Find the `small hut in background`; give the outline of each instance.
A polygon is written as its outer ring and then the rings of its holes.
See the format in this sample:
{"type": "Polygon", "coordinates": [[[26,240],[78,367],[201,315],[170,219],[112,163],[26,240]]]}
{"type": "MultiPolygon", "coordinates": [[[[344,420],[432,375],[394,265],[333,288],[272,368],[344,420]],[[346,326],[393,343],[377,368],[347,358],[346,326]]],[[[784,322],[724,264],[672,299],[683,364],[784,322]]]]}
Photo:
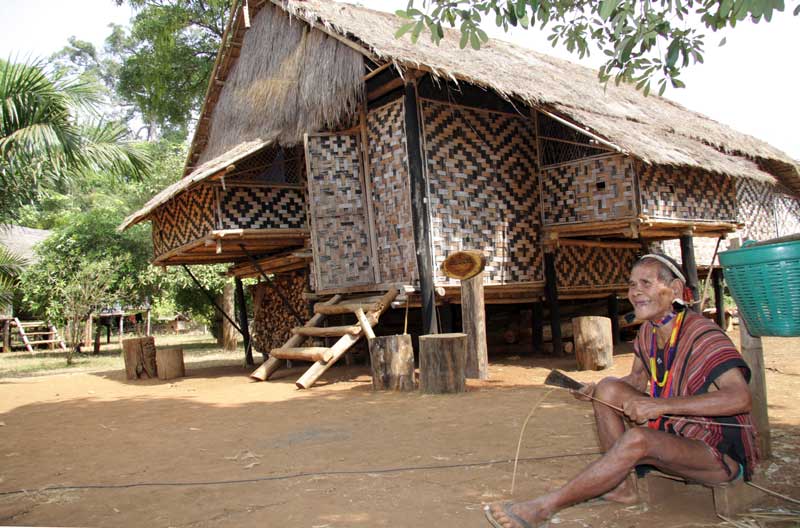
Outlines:
{"type": "Polygon", "coordinates": [[[485,295],[487,305],[519,304],[531,309],[534,341],[541,343],[542,314],[548,309],[556,352],[559,348],[559,303],[571,299],[608,299],[610,307],[626,291],[627,273],[638,254],[655,246],[677,253],[691,267],[719,237],[737,233],[757,239],[797,231],[800,226],[800,173],[797,162],[773,147],[660,97],[645,97],[631,86],[601,86],[592,70],[493,39],[479,50],[459,49],[459,35],[448,30],[440,45],[393,36],[401,22],[394,15],[325,0],[252,1],[237,4],[217,60],[186,164],[185,176],[127,218],[121,229],[146,220],[152,221],[156,265],[231,262],[230,274],[239,277],[289,276],[282,295],[257,294],[256,313],[261,353],[287,337],[288,326],[280,322],[310,315],[300,290],[344,296],[398,288],[407,295],[405,303],[422,307],[422,333],[438,330],[434,307],[460,303],[460,289],[439,271],[440,264],[455,250],[481,250],[486,254],[485,295]]]}
{"type": "MultiPolygon", "coordinates": [[[[35,246],[50,236],[51,231],[31,228],[13,225],[0,225],[0,244],[6,248],[12,253],[25,260],[26,266],[35,265],[38,260],[35,250],[35,246]]],[[[11,316],[13,313],[13,306],[0,306],[0,315],[11,316]]]]}

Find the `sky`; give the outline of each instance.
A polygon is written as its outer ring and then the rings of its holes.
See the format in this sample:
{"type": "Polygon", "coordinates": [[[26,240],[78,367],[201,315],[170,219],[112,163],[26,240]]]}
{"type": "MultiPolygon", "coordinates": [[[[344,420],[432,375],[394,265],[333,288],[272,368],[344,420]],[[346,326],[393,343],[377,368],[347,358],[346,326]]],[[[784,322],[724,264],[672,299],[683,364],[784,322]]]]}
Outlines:
{"type": "MultiPolygon", "coordinates": [[[[666,95],[678,103],[767,142],[800,161],[800,134],[797,129],[800,119],[800,18],[790,15],[796,2],[789,1],[786,11],[777,15],[772,22],[756,24],[746,23],[724,33],[708,36],[704,64],[690,66],[681,76],[688,88],[668,91],[666,95]],[[716,46],[724,35],[728,42],[722,47],[716,46]]],[[[113,0],[0,0],[0,58],[46,57],[65,46],[70,35],[92,42],[100,49],[110,30],[107,26],[112,22],[125,25],[132,13],[127,6],[118,7],[113,0]]],[[[531,31],[519,31],[506,35],[495,28],[489,31],[490,35],[592,67],[602,64],[602,55],[596,51],[589,60],[580,61],[565,50],[552,49],[545,39],[546,35],[531,31]]],[[[406,6],[406,0],[361,0],[361,4],[378,9],[389,10],[406,6]]]]}

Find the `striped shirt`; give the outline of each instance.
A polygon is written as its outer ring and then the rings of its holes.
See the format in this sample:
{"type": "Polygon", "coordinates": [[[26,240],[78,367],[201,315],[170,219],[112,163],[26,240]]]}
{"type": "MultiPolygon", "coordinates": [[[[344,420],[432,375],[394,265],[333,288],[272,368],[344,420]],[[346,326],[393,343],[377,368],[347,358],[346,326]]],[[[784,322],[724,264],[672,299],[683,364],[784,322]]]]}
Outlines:
{"type": "MultiPolygon", "coordinates": [[[[688,309],[678,336],[674,360],[669,367],[673,373],[671,396],[688,396],[705,394],[720,375],[733,368],[739,368],[748,384],[751,376],[750,370],[730,339],[715,323],[688,309]]],[[[752,425],[750,413],[731,416],[703,417],[692,417],[693,420],[703,420],[703,424],[689,423],[679,417],[662,419],[658,428],[669,433],[701,441],[720,452],[729,456],[743,466],[746,480],[750,480],[758,455],[754,427],[726,427],[719,424],[752,425]]],[[[650,370],[650,350],[653,326],[649,321],[641,326],[634,344],[635,353],[639,356],[652,381],[650,370]]]]}

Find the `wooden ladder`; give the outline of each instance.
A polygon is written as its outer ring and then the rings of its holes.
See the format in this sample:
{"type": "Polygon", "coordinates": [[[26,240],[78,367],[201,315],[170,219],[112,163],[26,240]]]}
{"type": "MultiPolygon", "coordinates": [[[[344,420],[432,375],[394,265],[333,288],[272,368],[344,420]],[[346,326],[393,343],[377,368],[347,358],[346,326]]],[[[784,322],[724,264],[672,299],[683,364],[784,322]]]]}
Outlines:
{"type": "Polygon", "coordinates": [[[51,345],[57,345],[63,351],[67,350],[66,345],[59,335],[55,326],[43,321],[20,321],[18,317],[13,319],[18,332],[21,342],[28,352],[34,352],[33,346],[46,344],[51,345]]]}
{"type": "Polygon", "coordinates": [[[393,288],[378,299],[348,299],[341,295],[335,295],[329,300],[323,303],[317,303],[314,307],[314,315],[304,326],[293,328],[292,335],[283,346],[272,350],[268,359],[251,374],[251,378],[261,381],[265,381],[280,368],[283,360],[299,360],[315,362],[296,382],[297,388],[306,389],[312,387],[322,374],[338,360],[364,335],[372,339],[375,335],[372,329],[377,323],[382,313],[386,311],[398,294],[398,290],[393,288]],[[324,327],[320,326],[328,315],[349,314],[355,314],[358,322],[349,326],[324,327]],[[309,337],[340,337],[332,347],[306,347],[302,346],[309,337]]]}

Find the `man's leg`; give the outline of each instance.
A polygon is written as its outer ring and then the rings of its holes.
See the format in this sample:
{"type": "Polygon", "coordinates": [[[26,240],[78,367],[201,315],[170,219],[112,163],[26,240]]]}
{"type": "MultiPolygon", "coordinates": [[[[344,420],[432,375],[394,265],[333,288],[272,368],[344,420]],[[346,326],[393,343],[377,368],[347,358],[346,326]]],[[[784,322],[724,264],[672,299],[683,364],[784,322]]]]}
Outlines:
{"type": "MultiPolygon", "coordinates": [[[[712,450],[700,441],[687,439],[666,433],[641,427],[636,427],[621,433],[601,458],[591,464],[561,488],[531,501],[514,504],[511,509],[513,513],[535,526],[563,508],[601,495],[618,492],[629,473],[637,464],[651,464],[666,472],[702,482],[714,483],[727,481],[736,463],[725,457],[726,469],[712,450]]],[[[505,516],[501,505],[495,504],[489,509],[497,521],[506,528],[517,528],[516,524],[505,516]]],[[[604,432],[600,435],[613,435],[618,431],[615,421],[601,412],[598,418],[598,432],[601,426],[599,422],[603,421],[604,432]]],[[[595,396],[616,405],[621,402],[603,399],[615,397],[608,392],[596,391],[595,396]]],[[[625,393],[625,388],[609,384],[609,388],[625,393]]],[[[606,437],[601,443],[610,439],[606,437]]]]}

